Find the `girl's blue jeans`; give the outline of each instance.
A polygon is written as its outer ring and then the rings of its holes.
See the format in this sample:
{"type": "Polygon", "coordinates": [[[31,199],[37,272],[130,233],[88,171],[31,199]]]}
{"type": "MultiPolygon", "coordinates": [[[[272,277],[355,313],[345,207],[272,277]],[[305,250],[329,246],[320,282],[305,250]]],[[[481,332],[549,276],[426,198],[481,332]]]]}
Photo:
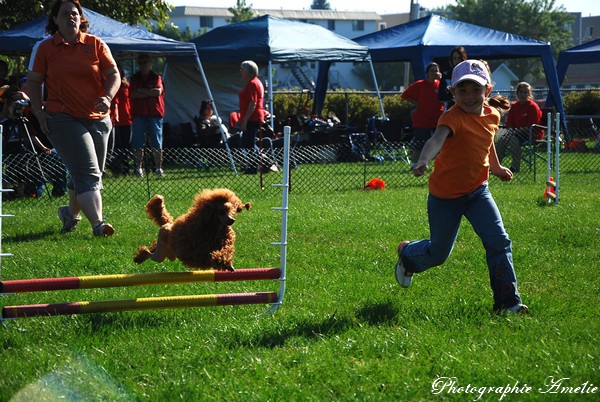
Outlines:
{"type": "Polygon", "coordinates": [[[495,311],[521,303],[521,299],[517,289],[517,282],[512,259],[512,243],[505,231],[500,213],[486,183],[485,184],[470,194],[456,199],[442,199],[429,194],[427,207],[430,229],[430,239],[411,242],[402,249],[401,256],[403,264],[407,271],[415,273],[422,272],[430,268],[444,263],[449,256],[456,240],[462,216],[465,216],[481,239],[486,252],[486,259],[489,271],[490,282],[493,293],[495,311]]]}

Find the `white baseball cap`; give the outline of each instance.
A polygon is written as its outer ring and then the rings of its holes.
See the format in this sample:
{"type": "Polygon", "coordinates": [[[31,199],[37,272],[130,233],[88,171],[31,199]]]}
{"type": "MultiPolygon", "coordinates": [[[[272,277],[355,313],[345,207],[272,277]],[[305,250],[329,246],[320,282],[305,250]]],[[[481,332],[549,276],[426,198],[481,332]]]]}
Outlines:
{"type": "Polygon", "coordinates": [[[483,86],[489,84],[490,80],[487,67],[485,65],[482,61],[470,59],[462,62],[455,66],[452,72],[451,85],[453,88],[461,82],[467,80],[473,81],[483,86]]]}

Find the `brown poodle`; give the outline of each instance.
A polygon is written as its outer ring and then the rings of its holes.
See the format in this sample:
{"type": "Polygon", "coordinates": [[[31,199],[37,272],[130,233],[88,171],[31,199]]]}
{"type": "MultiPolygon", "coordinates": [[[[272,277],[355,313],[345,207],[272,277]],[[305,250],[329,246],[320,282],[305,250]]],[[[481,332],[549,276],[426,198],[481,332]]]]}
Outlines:
{"type": "Polygon", "coordinates": [[[177,258],[187,267],[193,270],[201,269],[234,270],[233,264],[235,233],[231,226],[235,221],[236,215],[244,209],[250,209],[250,203],[244,204],[230,189],[205,189],[195,197],[194,201],[187,213],[174,220],[164,206],[164,196],[156,195],[146,204],[146,212],[149,218],[155,222],[160,227],[157,239],[149,249],[143,245],[139,247],[133,262],[141,263],[149,258],[156,262],[162,262],[166,258],[172,261],[177,258]]]}

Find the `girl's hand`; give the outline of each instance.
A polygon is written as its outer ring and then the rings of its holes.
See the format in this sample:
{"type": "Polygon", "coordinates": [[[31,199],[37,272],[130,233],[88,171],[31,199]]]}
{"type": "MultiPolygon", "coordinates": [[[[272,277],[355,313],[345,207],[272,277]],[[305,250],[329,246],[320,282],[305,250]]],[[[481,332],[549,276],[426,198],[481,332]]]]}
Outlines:
{"type": "Polygon", "coordinates": [[[412,171],[414,176],[417,177],[422,176],[428,169],[428,164],[422,161],[418,161],[412,165],[412,171]]]}
{"type": "Polygon", "coordinates": [[[513,173],[510,169],[503,166],[499,166],[497,170],[492,170],[491,173],[496,176],[501,180],[504,181],[511,181],[513,177],[513,173]]]}

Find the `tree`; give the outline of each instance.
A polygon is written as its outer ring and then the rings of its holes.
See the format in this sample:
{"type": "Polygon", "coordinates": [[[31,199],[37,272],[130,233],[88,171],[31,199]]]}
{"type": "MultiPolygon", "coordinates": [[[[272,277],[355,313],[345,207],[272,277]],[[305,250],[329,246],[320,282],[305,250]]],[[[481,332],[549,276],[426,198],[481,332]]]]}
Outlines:
{"type": "Polygon", "coordinates": [[[236,4],[235,8],[228,8],[228,11],[233,14],[233,18],[227,20],[227,22],[232,23],[236,23],[245,21],[254,18],[254,13],[252,9],[252,4],[246,5],[246,0],[236,0],[236,4]]]}
{"type": "Polygon", "coordinates": [[[326,0],[313,0],[313,1],[310,7],[313,10],[331,10],[331,7],[328,1],[326,0]]]}
{"type": "Polygon", "coordinates": [[[172,24],[168,24],[163,27],[152,28],[152,32],[159,35],[179,41],[187,42],[207,32],[208,30],[207,28],[203,28],[193,33],[188,25],[182,32],[176,25],[172,24]]]}
{"type": "MultiPolygon", "coordinates": [[[[171,6],[166,0],[139,0],[117,1],[95,0],[85,0],[83,5],[87,8],[119,21],[133,25],[141,24],[150,27],[151,21],[156,21],[158,25],[162,27],[167,23],[171,6]]],[[[54,0],[5,0],[0,2],[0,31],[2,31],[32,20],[41,16],[47,16],[54,0]]]]}
{"type": "MultiPolygon", "coordinates": [[[[566,12],[563,6],[555,7],[555,0],[529,0],[525,1],[503,0],[456,0],[456,6],[449,5],[446,10],[451,18],[481,26],[551,43],[555,59],[560,51],[572,46],[572,32],[564,28],[572,23],[573,17],[566,12]]],[[[540,60],[526,59],[515,59],[507,62],[513,72],[522,79],[528,76],[535,78],[541,76],[542,67],[540,60]]]]}

